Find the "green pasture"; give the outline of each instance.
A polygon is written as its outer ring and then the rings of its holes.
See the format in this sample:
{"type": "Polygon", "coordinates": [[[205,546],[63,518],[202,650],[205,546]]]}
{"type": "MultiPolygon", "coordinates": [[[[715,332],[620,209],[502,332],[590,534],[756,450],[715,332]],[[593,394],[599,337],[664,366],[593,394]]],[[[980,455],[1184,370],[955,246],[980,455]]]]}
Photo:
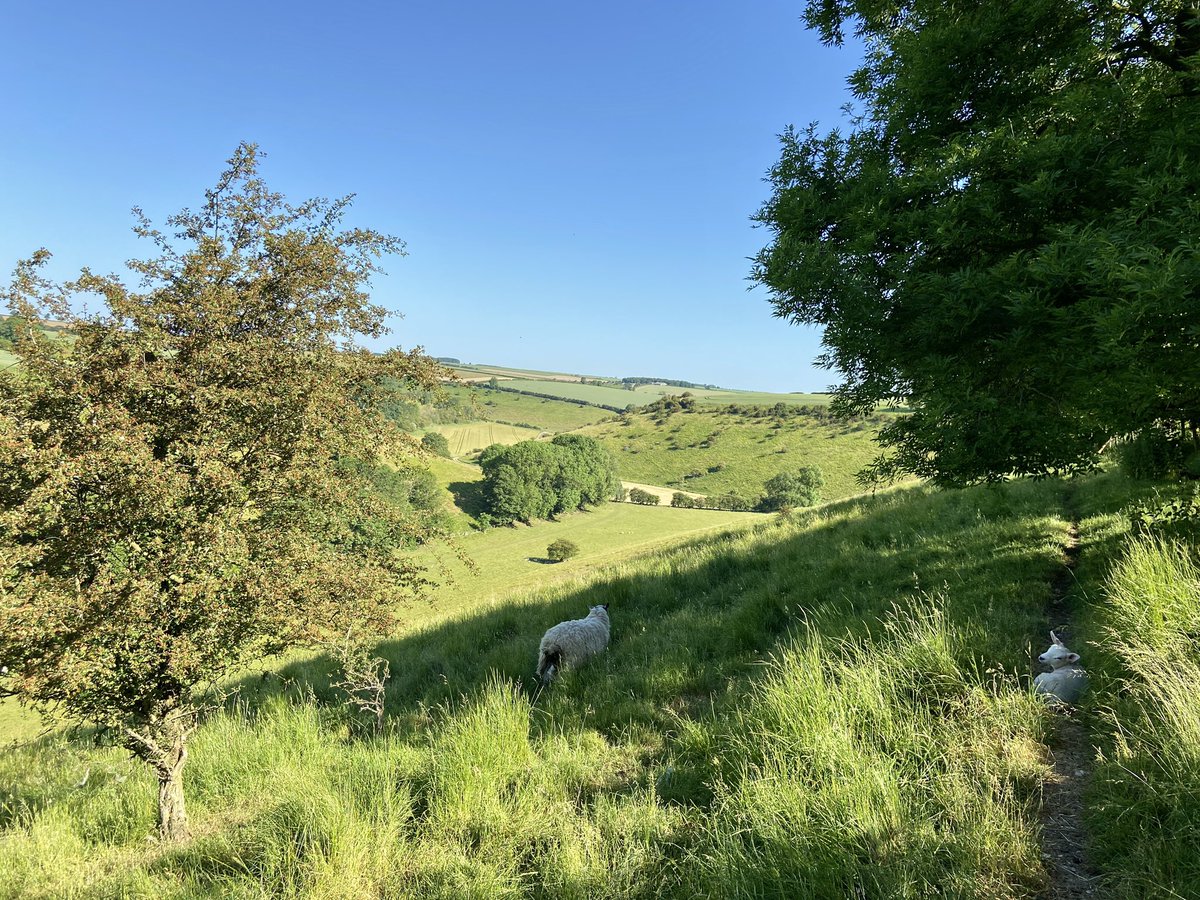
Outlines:
{"type": "Polygon", "coordinates": [[[0,349],[0,369],[6,368],[18,362],[18,357],[13,354],[8,350],[0,349]]]}
{"type": "Polygon", "coordinates": [[[1093,694],[1076,713],[1101,755],[1086,809],[1096,897],[1195,897],[1200,819],[1197,623],[1200,619],[1200,577],[1193,544],[1128,536],[1128,504],[1152,491],[1108,476],[1073,482],[1049,480],[943,492],[911,487],[834,503],[791,517],[742,517],[752,527],[720,528],[636,555],[627,543],[605,558],[610,535],[650,540],[709,512],[611,506],[534,528],[499,529],[462,540],[483,571],[411,614],[409,627],[378,645],[391,667],[385,734],[349,738],[350,712],[339,697],[327,659],[292,657],[266,678],[255,672],[193,738],[186,775],[194,837],[178,847],[154,841],[154,779],[120,751],[59,732],[8,749],[0,759],[0,896],[153,898],[578,897],[1033,898],[1049,891],[1041,843],[1041,791],[1062,717],[1029,693],[1032,657],[1044,645],[1052,583],[1061,576],[1072,517],[1079,515],[1081,550],[1067,614],[1093,671],[1093,694]],[[613,627],[608,651],[541,691],[529,681],[542,631],[597,604],[608,604],[613,627]],[[532,561],[550,540],[566,535],[580,544],[584,556],[560,565],[532,561]]]}
{"type": "Polygon", "coordinates": [[[519,427],[493,422],[435,425],[429,426],[426,430],[440,433],[446,436],[451,456],[460,457],[496,443],[508,445],[535,438],[542,432],[538,429],[519,427]]]}
{"type": "MultiPolygon", "coordinates": [[[[370,739],[347,738],[347,712],[324,659],[291,662],[269,678],[253,677],[195,735],[186,774],[194,838],[174,847],[154,842],[154,792],[151,776],[122,753],[58,735],[10,751],[0,761],[0,896],[275,897],[1033,897],[1047,886],[1038,844],[1037,802],[1051,717],[1027,692],[1030,646],[1043,632],[1050,582],[1062,566],[1064,487],[1059,482],[933,494],[914,489],[832,505],[782,522],[776,516],[734,533],[713,532],[636,558],[622,548],[611,561],[571,576],[573,561],[555,566],[517,558],[515,568],[443,601],[377,651],[391,663],[386,734],[370,739]],[[607,652],[542,692],[530,684],[538,639],[548,625],[608,603],[614,627],[607,652]],[[515,590],[505,601],[488,599],[492,590],[515,590]]],[[[570,535],[587,555],[612,530],[667,529],[668,516],[711,513],[618,506],[521,532],[483,534],[472,549],[486,571],[570,535]]]]}
{"type": "Polygon", "coordinates": [[[621,478],[711,495],[733,491],[751,500],[761,493],[764,482],[778,473],[813,463],[821,467],[826,483],[821,495],[826,499],[836,499],[861,492],[854,475],[880,453],[873,441],[877,428],[867,422],[827,425],[802,416],[782,419],[741,417],[702,411],[673,414],[662,426],[644,414],[584,428],[580,432],[596,438],[615,456],[621,478]]]}
{"type": "Polygon", "coordinates": [[[554,432],[567,431],[611,418],[614,414],[606,410],[567,401],[532,397],[504,391],[492,391],[485,388],[471,388],[460,386],[447,386],[445,390],[450,399],[473,400],[481,419],[530,426],[554,432]]]}
{"type": "Polygon", "coordinates": [[[501,383],[503,387],[515,390],[522,390],[545,394],[566,399],[581,400],[588,403],[601,404],[621,409],[632,403],[639,406],[647,401],[639,397],[636,391],[629,391],[625,389],[573,382],[547,381],[514,378],[501,383]]]}
{"type": "Polygon", "coordinates": [[[566,515],[561,520],[494,528],[458,536],[456,544],[474,563],[473,571],[440,546],[417,556],[418,561],[425,562],[435,579],[450,581],[432,590],[429,603],[414,612],[414,622],[430,615],[437,618],[487,606],[512,595],[593,576],[602,568],[667,545],[712,532],[746,528],[770,519],[762,514],[640,506],[620,503],[607,503],[591,509],[566,515]],[[566,562],[552,563],[545,558],[547,545],[562,537],[578,544],[580,553],[566,562]]]}
{"type": "Polygon", "coordinates": [[[519,376],[525,374],[553,376],[578,379],[583,378],[601,380],[610,380],[603,376],[583,375],[575,373],[566,373],[540,370],[529,368],[517,368],[480,364],[478,365],[466,365],[459,367],[466,371],[477,374],[495,375],[505,377],[519,376]]]}

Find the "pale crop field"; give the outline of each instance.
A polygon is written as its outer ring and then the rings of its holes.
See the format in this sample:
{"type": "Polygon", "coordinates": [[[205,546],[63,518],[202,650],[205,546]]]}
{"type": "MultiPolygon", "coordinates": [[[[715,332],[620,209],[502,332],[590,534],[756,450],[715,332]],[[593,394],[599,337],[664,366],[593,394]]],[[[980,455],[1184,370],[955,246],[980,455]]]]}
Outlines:
{"type": "Polygon", "coordinates": [[[514,426],[492,422],[433,425],[426,430],[442,433],[447,439],[451,455],[457,457],[465,456],[475,451],[497,443],[508,445],[539,437],[540,430],[514,426]]]}

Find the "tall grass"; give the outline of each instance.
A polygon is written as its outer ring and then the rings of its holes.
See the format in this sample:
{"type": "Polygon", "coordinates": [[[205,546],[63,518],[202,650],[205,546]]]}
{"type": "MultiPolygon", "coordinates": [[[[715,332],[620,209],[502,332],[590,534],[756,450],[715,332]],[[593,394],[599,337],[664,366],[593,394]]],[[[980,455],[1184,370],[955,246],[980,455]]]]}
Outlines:
{"type": "Polygon", "coordinates": [[[186,776],[194,839],[178,848],[153,842],[152,780],[116,752],[55,737],[7,752],[1,762],[0,897],[807,897],[1028,896],[1041,886],[1035,805],[1046,715],[1014,673],[1027,667],[1029,638],[1041,632],[1050,576],[1061,565],[1061,487],[1050,482],[959,492],[904,491],[843,503],[746,533],[710,537],[618,564],[580,584],[562,586],[403,634],[377,648],[391,663],[386,734],[375,740],[353,740],[324,659],[297,662],[266,678],[248,678],[239,697],[197,731],[186,776]],[[608,652],[542,691],[530,683],[538,639],[546,626],[609,602],[614,636],[608,652]]]}
{"type": "Polygon", "coordinates": [[[1200,739],[1200,570],[1194,545],[1146,535],[1130,541],[1126,553],[1110,574],[1102,622],[1106,627],[1106,649],[1117,657],[1121,666],[1122,696],[1102,719],[1113,736],[1112,749],[1098,770],[1092,798],[1090,819],[1100,859],[1104,859],[1116,895],[1124,897],[1200,897],[1200,739]]]}

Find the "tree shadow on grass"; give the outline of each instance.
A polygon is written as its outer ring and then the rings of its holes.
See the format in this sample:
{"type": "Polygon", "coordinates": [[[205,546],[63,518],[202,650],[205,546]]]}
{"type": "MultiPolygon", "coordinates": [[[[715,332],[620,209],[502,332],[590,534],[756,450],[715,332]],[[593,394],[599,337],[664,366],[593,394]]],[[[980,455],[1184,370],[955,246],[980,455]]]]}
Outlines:
{"type": "Polygon", "coordinates": [[[462,481],[449,483],[447,487],[454,499],[455,505],[464,513],[474,519],[487,511],[487,506],[484,499],[482,481],[462,481]]]}

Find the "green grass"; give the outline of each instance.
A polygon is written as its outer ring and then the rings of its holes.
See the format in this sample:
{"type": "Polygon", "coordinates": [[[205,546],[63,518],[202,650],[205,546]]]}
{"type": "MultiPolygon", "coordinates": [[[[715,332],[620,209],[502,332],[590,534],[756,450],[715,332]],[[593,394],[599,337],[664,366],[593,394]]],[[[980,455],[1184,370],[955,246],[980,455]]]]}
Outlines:
{"type": "Polygon", "coordinates": [[[649,401],[642,395],[619,388],[572,382],[535,380],[515,378],[501,383],[503,387],[515,390],[529,391],[567,399],[571,399],[623,409],[630,403],[641,404],[649,401]]]}
{"type": "Polygon", "coordinates": [[[0,349],[0,369],[8,368],[18,362],[18,357],[7,350],[0,349]]]}
{"type": "Polygon", "coordinates": [[[1097,489],[1081,497],[1083,556],[1081,587],[1074,592],[1082,627],[1078,636],[1093,684],[1090,729],[1101,756],[1088,798],[1088,824],[1093,839],[1092,858],[1103,873],[1109,896],[1136,898],[1200,896],[1200,858],[1194,850],[1200,843],[1200,692],[1200,558],[1194,532],[1186,528],[1132,537],[1128,512],[1134,500],[1167,499],[1181,492],[1178,488],[1129,483],[1112,474],[1097,482],[1097,489]]]}
{"type": "MultiPolygon", "coordinates": [[[[152,779],[113,751],[53,739],[9,753],[0,763],[4,818],[0,896],[244,897],[750,897],[1030,896],[1043,886],[1035,808],[1048,716],[1014,673],[1025,669],[1066,533],[1060,485],[1047,483],[948,493],[901,491],[832,506],[786,523],[704,538],[594,570],[585,577],[444,619],[431,618],[379,647],[392,664],[386,737],[347,741],[346,712],[330,689],[327,660],[292,663],[277,677],[248,679],[240,699],[209,719],[195,737],[186,777],[196,838],[176,848],[145,841],[153,828],[152,779]],[[598,603],[609,603],[614,627],[610,651],[540,694],[527,683],[541,631],[598,603]]],[[[613,507],[614,512],[665,516],[684,512],[613,507]]],[[[569,521],[542,536],[568,535],[569,521]]]]}
{"type": "Polygon", "coordinates": [[[573,513],[555,521],[495,528],[460,536],[458,546],[475,562],[476,572],[439,549],[417,558],[433,567],[444,566],[454,582],[433,590],[430,606],[414,611],[416,620],[429,616],[440,617],[474,608],[482,608],[510,596],[551,585],[593,577],[599,569],[664,546],[706,533],[747,528],[770,520],[763,514],[640,506],[632,504],[607,503],[589,510],[573,513]],[[578,555],[564,562],[553,563],[546,559],[547,545],[560,538],[572,540],[581,548],[578,555]]]}
{"type": "Polygon", "coordinates": [[[700,411],[672,415],[663,426],[646,415],[629,416],[626,422],[615,421],[585,428],[580,432],[599,439],[616,457],[620,476],[626,480],[673,487],[692,492],[714,495],[733,491],[751,500],[759,495],[766,480],[783,471],[794,471],[809,463],[819,465],[826,480],[821,496],[833,500],[860,492],[854,475],[880,452],[873,442],[875,427],[868,424],[823,425],[803,416],[780,420],[750,418],[700,411]],[[685,477],[697,472],[699,477],[685,477]]]}
{"type": "MultiPolygon", "coordinates": [[[[146,840],[154,825],[152,778],[118,752],[55,736],[6,752],[0,764],[0,897],[603,897],[1028,898],[1046,893],[1037,810],[1056,717],[1028,691],[1031,653],[1043,644],[1051,582],[1061,573],[1072,508],[1081,512],[1082,555],[1074,595],[1097,667],[1085,721],[1105,743],[1089,820],[1108,881],[1096,896],[1195,896],[1200,720],[1195,693],[1200,581],[1193,548],[1161,542],[1126,545],[1124,508],[1141,488],[1108,477],[1068,484],[1050,480],[944,492],[906,488],[832,504],[791,518],[757,517],[756,526],[582,566],[533,564],[500,573],[527,535],[531,551],[562,535],[586,546],[619,526],[588,514],[530,529],[502,529],[476,536],[502,542],[460,604],[413,611],[412,625],[378,647],[391,664],[386,735],[349,740],[348,713],[332,689],[328,659],[293,660],[268,679],[255,676],[196,732],[186,772],[195,838],[177,847],[146,840]],[[543,629],[598,603],[609,603],[614,633],[608,652],[540,692],[529,681],[543,629]],[[493,585],[526,588],[504,600],[482,603],[493,585]],[[555,571],[568,574],[561,584],[536,580],[555,571]],[[582,541],[571,528],[602,526],[582,541]]],[[[684,511],[604,507],[660,524],[684,511]]]]}
{"type": "Polygon", "coordinates": [[[606,410],[571,402],[526,396],[503,391],[491,391],[486,389],[446,386],[445,391],[453,398],[473,398],[480,418],[486,420],[504,422],[517,425],[527,425],[555,432],[569,431],[584,425],[592,424],[611,418],[613,414],[606,410]]]}
{"type": "Polygon", "coordinates": [[[435,431],[446,436],[450,454],[455,457],[461,457],[495,443],[512,444],[536,438],[541,434],[540,430],[490,422],[477,423],[437,425],[428,426],[427,431],[435,431]]]}

